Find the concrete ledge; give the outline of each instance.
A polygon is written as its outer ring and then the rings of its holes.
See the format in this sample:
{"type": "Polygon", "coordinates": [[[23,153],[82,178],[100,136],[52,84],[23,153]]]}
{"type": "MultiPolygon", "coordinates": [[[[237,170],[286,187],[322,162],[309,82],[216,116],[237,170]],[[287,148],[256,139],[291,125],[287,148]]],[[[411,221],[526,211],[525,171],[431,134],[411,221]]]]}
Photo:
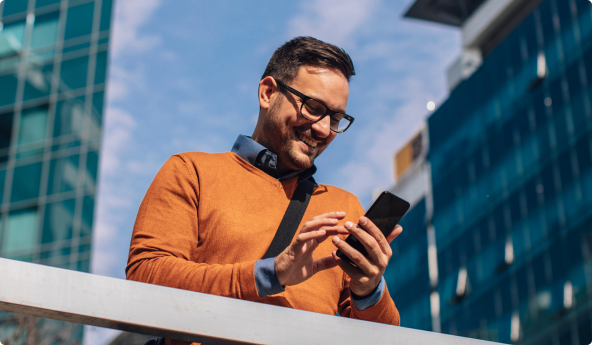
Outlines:
{"type": "Polygon", "coordinates": [[[494,343],[465,338],[302,311],[135,282],[0,258],[0,310],[78,323],[210,344],[397,344],[438,345],[485,345],[494,343]]]}

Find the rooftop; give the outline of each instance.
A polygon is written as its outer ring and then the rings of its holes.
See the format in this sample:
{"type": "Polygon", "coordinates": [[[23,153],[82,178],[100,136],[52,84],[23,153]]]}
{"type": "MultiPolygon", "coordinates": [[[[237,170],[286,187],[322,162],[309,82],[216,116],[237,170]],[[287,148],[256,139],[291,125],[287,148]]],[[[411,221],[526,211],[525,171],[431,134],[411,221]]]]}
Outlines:
{"type": "Polygon", "coordinates": [[[416,0],[403,17],[414,18],[459,27],[463,25],[465,21],[485,0],[416,0]]]}

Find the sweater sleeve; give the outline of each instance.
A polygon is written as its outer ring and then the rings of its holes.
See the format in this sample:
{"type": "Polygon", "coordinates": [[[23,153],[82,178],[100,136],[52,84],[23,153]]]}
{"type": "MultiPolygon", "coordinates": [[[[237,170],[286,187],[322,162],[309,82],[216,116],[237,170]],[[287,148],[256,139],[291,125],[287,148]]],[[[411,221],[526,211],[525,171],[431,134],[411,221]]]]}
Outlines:
{"type": "Polygon", "coordinates": [[[344,273],[345,287],[342,292],[338,308],[339,315],[356,319],[400,326],[400,318],[399,313],[388,291],[388,287],[385,286],[382,296],[378,302],[372,306],[362,311],[357,310],[353,304],[350,294],[348,279],[344,273]]]}
{"type": "Polygon", "coordinates": [[[202,262],[195,256],[198,245],[198,222],[199,182],[197,174],[191,173],[185,161],[178,155],[172,157],[165,163],[152,182],[140,206],[133,231],[126,271],[127,279],[199,292],[254,301],[260,300],[257,293],[254,271],[255,261],[221,265],[207,264],[202,262]]]}

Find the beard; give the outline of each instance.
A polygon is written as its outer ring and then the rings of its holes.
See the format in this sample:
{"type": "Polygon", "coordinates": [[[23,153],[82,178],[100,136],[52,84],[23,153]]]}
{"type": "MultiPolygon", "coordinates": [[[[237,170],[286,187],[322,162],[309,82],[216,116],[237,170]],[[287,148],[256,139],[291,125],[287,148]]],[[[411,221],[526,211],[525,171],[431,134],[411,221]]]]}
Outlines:
{"type": "Polygon", "coordinates": [[[268,134],[269,149],[278,155],[278,168],[284,170],[303,170],[311,167],[314,163],[314,159],[324,151],[325,147],[322,146],[326,140],[318,137],[312,129],[312,123],[307,123],[300,126],[291,128],[284,122],[279,114],[281,106],[283,94],[274,100],[270,106],[267,114],[267,118],[263,125],[264,132],[268,134]],[[319,141],[319,146],[316,153],[312,155],[305,154],[297,145],[296,131],[306,135],[319,141]]]}

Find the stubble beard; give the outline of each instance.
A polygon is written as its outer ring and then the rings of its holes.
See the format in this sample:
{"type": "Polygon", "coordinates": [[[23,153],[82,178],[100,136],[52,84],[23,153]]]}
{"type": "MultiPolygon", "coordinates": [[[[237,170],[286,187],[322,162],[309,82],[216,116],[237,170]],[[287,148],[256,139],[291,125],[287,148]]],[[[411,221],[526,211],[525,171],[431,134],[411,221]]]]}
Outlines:
{"type": "MultiPolygon", "coordinates": [[[[283,95],[274,100],[270,106],[267,114],[268,118],[263,125],[263,129],[265,133],[272,134],[268,138],[271,147],[269,149],[275,152],[278,156],[278,166],[283,169],[288,170],[303,170],[309,168],[313,165],[315,158],[325,149],[320,147],[315,155],[311,156],[306,155],[298,148],[293,140],[292,133],[294,129],[289,127],[284,123],[279,115],[283,95]]],[[[312,137],[311,132],[312,132],[310,123],[299,127],[301,133],[305,133],[312,137]]]]}

